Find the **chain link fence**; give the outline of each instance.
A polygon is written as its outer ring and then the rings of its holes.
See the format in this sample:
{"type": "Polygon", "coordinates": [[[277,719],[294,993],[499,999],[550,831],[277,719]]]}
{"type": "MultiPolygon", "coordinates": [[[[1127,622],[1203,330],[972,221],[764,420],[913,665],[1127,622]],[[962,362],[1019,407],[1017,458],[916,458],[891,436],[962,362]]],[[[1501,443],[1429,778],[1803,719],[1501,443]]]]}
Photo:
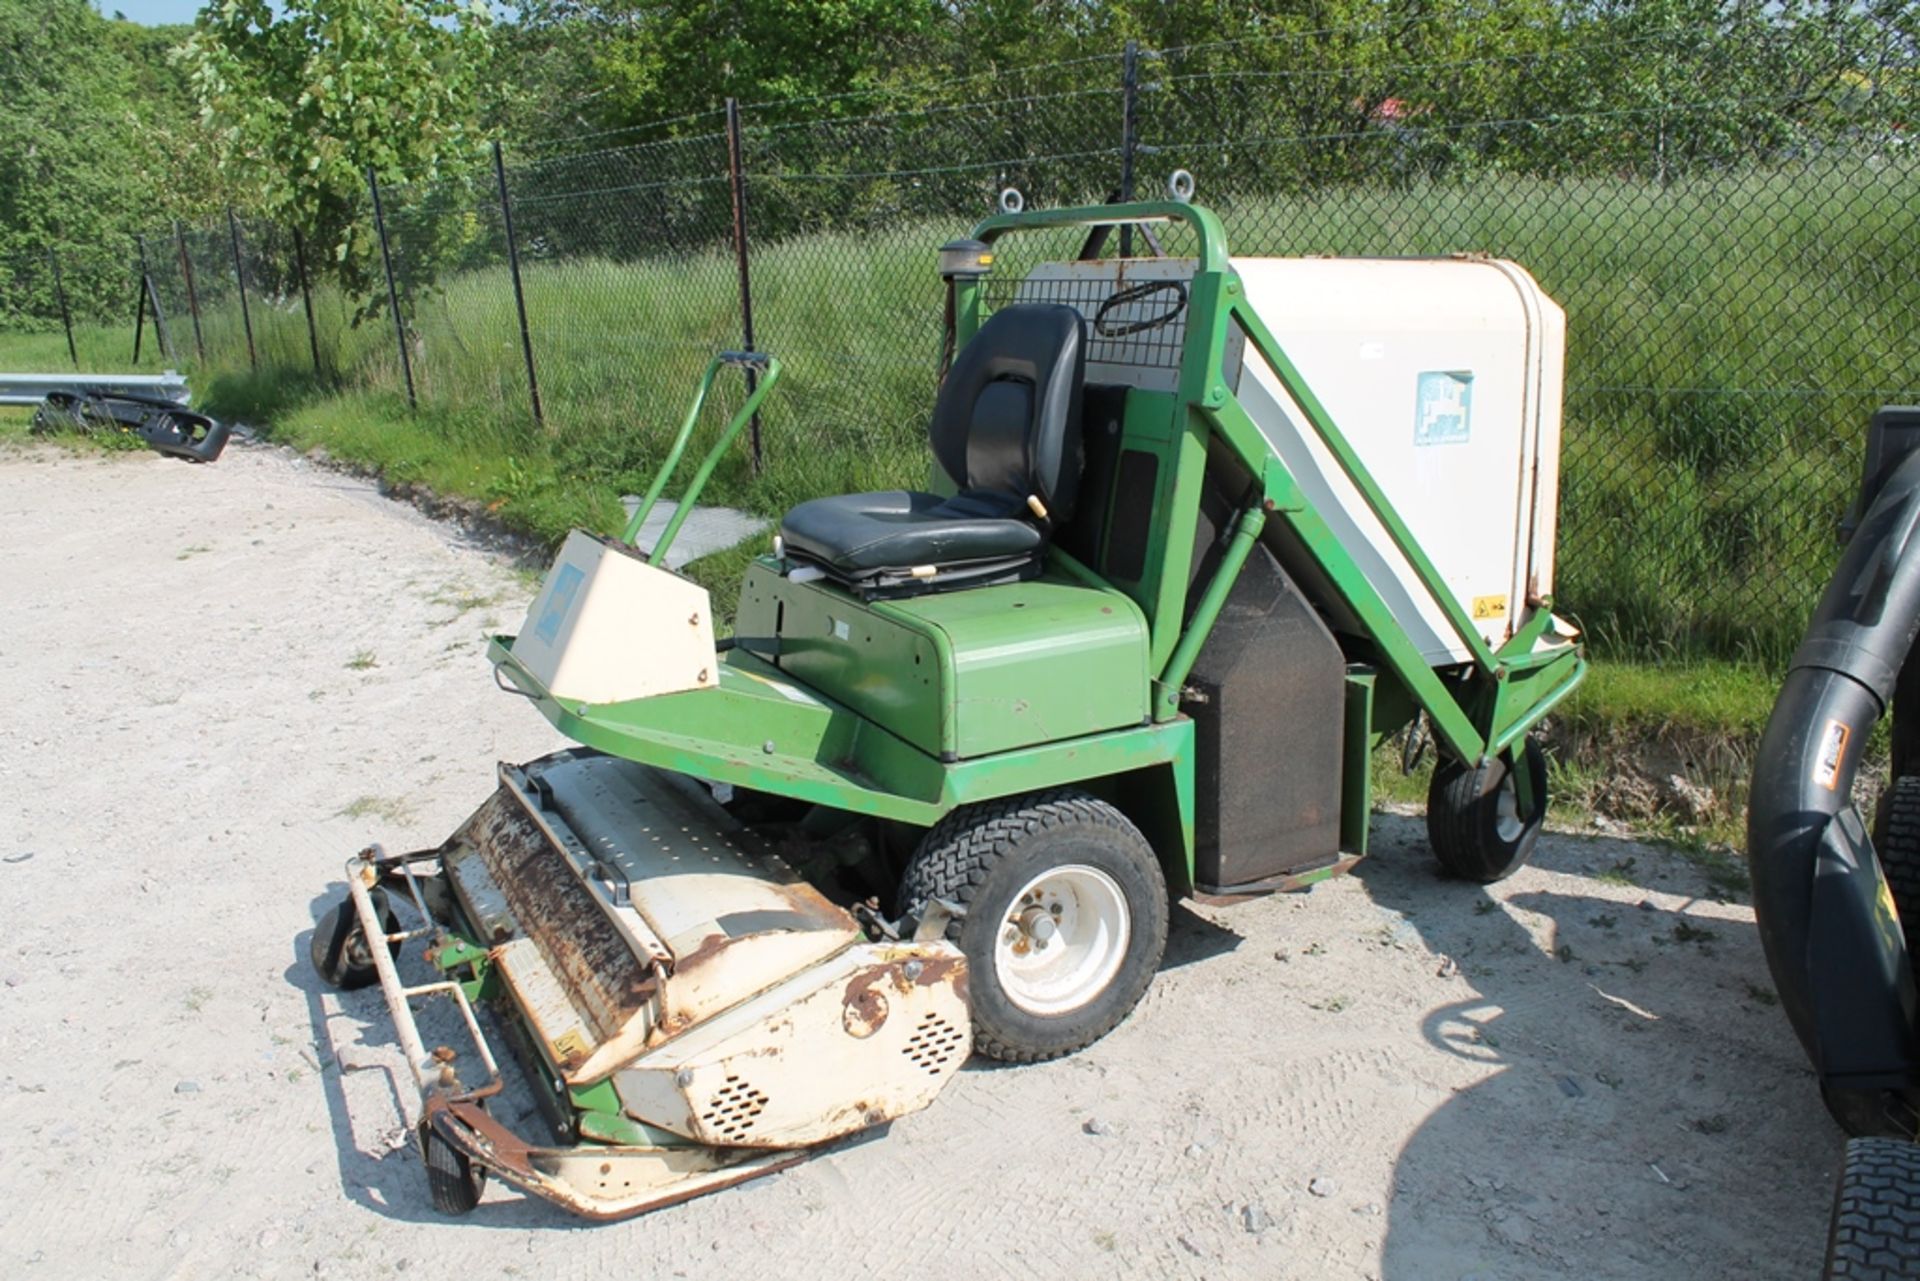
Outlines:
{"type": "Polygon", "coordinates": [[[1604,651],[1652,656],[1693,651],[1778,660],[1792,644],[1833,563],[1833,525],[1851,496],[1866,420],[1879,403],[1920,400],[1920,141],[1920,69],[1876,27],[1819,37],[1782,23],[1776,43],[1716,39],[1712,30],[1502,31],[1496,21],[1477,34],[1360,27],[1095,56],[899,91],[787,100],[522,148],[427,184],[370,190],[354,238],[385,253],[358,275],[285,229],[242,217],[150,229],[131,253],[77,249],[59,254],[70,324],[62,325],[51,260],[0,262],[0,327],[31,336],[6,348],[64,366],[69,331],[82,368],[127,368],[138,315],[145,367],[161,359],[153,315],[205,394],[226,380],[310,381],[414,407],[415,428],[474,455],[534,460],[620,493],[645,488],[712,353],[751,342],[782,357],[787,377],[709,493],[771,513],[817,493],[921,484],[928,468],[923,435],[939,358],[941,299],[932,250],[992,211],[1007,186],[1037,208],[1161,193],[1172,169],[1191,170],[1239,254],[1498,255],[1524,264],[1569,313],[1558,597],[1604,651]]]}

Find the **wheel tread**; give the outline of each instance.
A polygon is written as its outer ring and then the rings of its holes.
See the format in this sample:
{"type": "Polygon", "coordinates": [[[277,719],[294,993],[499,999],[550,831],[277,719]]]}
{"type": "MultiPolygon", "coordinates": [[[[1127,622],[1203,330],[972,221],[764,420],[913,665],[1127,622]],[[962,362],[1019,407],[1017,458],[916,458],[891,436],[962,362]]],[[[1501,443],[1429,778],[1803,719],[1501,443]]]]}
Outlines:
{"type": "Polygon", "coordinates": [[[1824,1276],[1825,1281],[1909,1281],[1920,1273],[1920,1145],[1901,1139],[1871,1137],[1850,1139],[1835,1195],[1824,1276]]]}
{"type": "MultiPolygon", "coordinates": [[[[905,909],[916,916],[931,899],[952,897],[953,888],[963,884],[978,888],[986,882],[997,860],[1008,853],[1019,837],[1078,823],[1108,828],[1125,839],[1145,842],[1137,828],[1114,806],[1072,789],[999,798],[953,809],[930,829],[901,882],[900,897],[905,909]]],[[[1072,1047],[1046,1052],[1009,1044],[976,1026],[975,1049],[998,1061],[1022,1063],[1051,1060],[1072,1052],[1072,1047]]],[[[1087,1038],[1087,1044],[1107,1034],[1130,1013],[1130,1004],[1120,1008],[1087,1038]]],[[[1159,956],[1164,945],[1167,924],[1164,912],[1152,924],[1157,931],[1152,954],[1159,956]]],[[[956,917],[948,922],[945,936],[958,946],[965,921],[956,917]]],[[[1136,920],[1136,927],[1150,923],[1136,920]]]]}
{"type": "Polygon", "coordinates": [[[1429,790],[1426,821],[1430,847],[1445,870],[1456,877],[1484,884],[1494,883],[1517,871],[1530,857],[1547,808],[1547,774],[1544,754],[1536,743],[1528,739],[1525,750],[1540,793],[1539,811],[1513,849],[1489,849],[1491,838],[1484,825],[1486,806],[1509,767],[1502,757],[1473,766],[1457,760],[1444,760],[1436,767],[1429,790]]]}

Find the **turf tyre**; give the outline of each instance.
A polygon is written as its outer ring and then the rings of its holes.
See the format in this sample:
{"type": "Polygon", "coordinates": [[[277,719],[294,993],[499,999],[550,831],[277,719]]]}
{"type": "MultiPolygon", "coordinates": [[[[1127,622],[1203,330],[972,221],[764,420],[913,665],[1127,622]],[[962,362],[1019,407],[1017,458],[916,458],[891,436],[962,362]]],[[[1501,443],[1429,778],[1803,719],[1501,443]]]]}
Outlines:
{"type": "Polygon", "coordinates": [[[1165,875],[1149,842],[1116,807],[1076,790],[1057,790],[975,804],[955,810],[928,831],[908,866],[900,887],[900,912],[918,919],[935,899],[962,909],[946,926],[946,936],[966,954],[975,1049],[984,1056],[1006,1062],[1037,1062],[1069,1054],[1105,1036],[1133,1010],[1153,978],[1165,949],[1169,905],[1165,875]],[[1057,869],[1074,869],[1117,890],[1126,914],[1126,935],[1116,969],[1100,989],[1074,1008],[1042,1015],[1020,1005],[1003,984],[995,962],[1016,898],[1025,886],[1057,869]]]}
{"type": "Polygon", "coordinates": [[[1893,779],[1876,806],[1873,842],[1883,876],[1888,886],[1905,936],[1910,963],[1920,964],[1920,775],[1903,775],[1893,779]]]}

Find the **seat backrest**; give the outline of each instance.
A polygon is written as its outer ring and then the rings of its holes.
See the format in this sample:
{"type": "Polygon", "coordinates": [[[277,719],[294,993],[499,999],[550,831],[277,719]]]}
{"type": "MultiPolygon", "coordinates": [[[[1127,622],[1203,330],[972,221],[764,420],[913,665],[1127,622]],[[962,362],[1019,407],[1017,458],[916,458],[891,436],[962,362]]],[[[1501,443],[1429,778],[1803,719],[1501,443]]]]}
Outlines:
{"type": "Polygon", "coordinates": [[[957,355],[937,396],[929,429],[932,450],[938,463],[961,491],[989,491],[1007,495],[1017,503],[1037,494],[1056,523],[1071,517],[1082,468],[1081,421],[1085,358],[1082,316],[1073,307],[1051,304],[1013,304],[996,311],[957,355]]]}

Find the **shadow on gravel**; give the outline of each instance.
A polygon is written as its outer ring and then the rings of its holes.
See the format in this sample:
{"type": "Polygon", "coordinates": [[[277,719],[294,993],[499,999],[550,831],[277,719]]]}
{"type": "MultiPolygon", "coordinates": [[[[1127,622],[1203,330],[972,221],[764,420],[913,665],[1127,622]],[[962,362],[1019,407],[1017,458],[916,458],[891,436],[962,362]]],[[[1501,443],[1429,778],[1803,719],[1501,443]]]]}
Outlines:
{"type": "Polygon", "coordinates": [[[1164,972],[1215,958],[1235,950],[1243,941],[1243,937],[1232,929],[1200,916],[1184,902],[1175,902],[1170,909],[1168,935],[1160,970],[1164,972]]]}
{"type": "MultiPolygon", "coordinates": [[[[419,1113],[416,1084],[390,1066],[398,1043],[379,987],[337,992],[318,977],[308,959],[313,930],[306,930],[293,939],[294,960],[284,976],[305,997],[314,1047],[323,1057],[319,1079],[326,1096],[342,1193],[351,1201],[386,1218],[415,1223],[448,1223],[429,1201],[425,1171],[406,1119],[419,1113]],[[356,1097],[349,1102],[349,1077],[356,1097]]],[[[577,1231],[583,1223],[536,1199],[489,1188],[486,1203],[462,1224],[493,1229],[557,1228],[577,1231]]],[[[421,1009],[421,1035],[430,1047],[442,1031],[448,1044],[465,1045],[464,1028],[449,1007],[447,1019],[432,1019],[421,1009]]],[[[336,882],[310,902],[310,912],[315,923],[347,896],[344,883],[336,882]]],[[[413,983],[430,980],[416,945],[400,958],[403,982],[413,983]]],[[[541,1118],[521,1115],[510,1121],[514,1128],[536,1135],[545,1133],[541,1118]]],[[[504,1100],[510,1113],[531,1110],[531,1102],[508,1096],[504,1100]]],[[[458,1063],[463,1071],[478,1070],[468,1054],[458,1063]]],[[[403,927],[415,924],[401,908],[403,927]]]]}
{"type": "Polygon", "coordinates": [[[1593,892],[1506,891],[1445,879],[1434,864],[1419,820],[1376,819],[1377,853],[1355,871],[1393,930],[1416,933],[1459,996],[1425,1015],[1422,1036],[1436,1052],[1482,1064],[1489,1074],[1436,1109],[1406,1143],[1395,1165],[1379,1281],[1518,1281],[1523,1278],[1798,1276],[1816,1267],[1836,1142],[1770,992],[1752,923],[1717,912],[1687,916],[1704,879],[1677,857],[1623,840],[1551,837],[1542,842],[1535,866],[1581,879],[1593,892]],[[1648,875],[1658,904],[1620,868],[1648,875]],[[1756,1213],[1774,1232],[1755,1234],[1756,1213]],[[1715,1213],[1736,1203],[1748,1213],[1715,1213]]]}

